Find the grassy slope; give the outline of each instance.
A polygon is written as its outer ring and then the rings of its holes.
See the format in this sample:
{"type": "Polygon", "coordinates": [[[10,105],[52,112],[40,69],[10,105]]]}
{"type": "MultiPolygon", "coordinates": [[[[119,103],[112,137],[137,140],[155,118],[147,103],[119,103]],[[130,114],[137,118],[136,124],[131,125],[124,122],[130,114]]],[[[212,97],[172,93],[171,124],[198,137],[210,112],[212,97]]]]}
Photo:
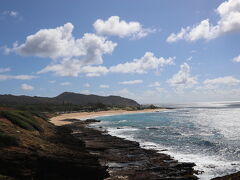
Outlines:
{"type": "Polygon", "coordinates": [[[85,147],[83,143],[71,136],[69,130],[60,127],[56,127],[52,124],[41,118],[45,115],[10,109],[0,108],[0,179],[74,179],[78,179],[83,175],[89,176],[90,179],[103,179],[105,168],[103,168],[98,164],[97,159],[93,157],[85,151],[85,147]]]}

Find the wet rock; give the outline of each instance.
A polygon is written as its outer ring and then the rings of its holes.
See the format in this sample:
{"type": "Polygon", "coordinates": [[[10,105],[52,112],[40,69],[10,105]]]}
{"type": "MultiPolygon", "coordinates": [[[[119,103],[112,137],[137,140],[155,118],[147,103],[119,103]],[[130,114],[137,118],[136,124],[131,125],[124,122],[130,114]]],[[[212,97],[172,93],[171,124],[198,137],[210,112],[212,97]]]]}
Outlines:
{"type": "Polygon", "coordinates": [[[102,122],[100,120],[92,119],[86,119],[85,122],[87,123],[91,123],[102,122]]]}

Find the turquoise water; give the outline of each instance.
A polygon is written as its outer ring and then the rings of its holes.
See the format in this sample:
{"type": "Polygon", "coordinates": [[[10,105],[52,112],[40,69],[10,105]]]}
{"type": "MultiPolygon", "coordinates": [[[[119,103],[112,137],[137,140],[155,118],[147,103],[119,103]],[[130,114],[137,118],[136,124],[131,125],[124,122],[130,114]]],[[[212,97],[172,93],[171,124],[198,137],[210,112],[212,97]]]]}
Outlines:
{"type": "Polygon", "coordinates": [[[169,154],[180,161],[187,161],[194,162],[198,165],[194,168],[205,172],[198,177],[203,180],[235,172],[240,171],[240,106],[230,104],[215,104],[215,106],[197,107],[192,108],[184,107],[172,110],[161,112],[120,115],[100,117],[96,118],[102,121],[94,126],[101,126],[109,131],[109,134],[140,142],[142,147],[156,149],[160,151],[166,149],[165,153],[169,154]]]}

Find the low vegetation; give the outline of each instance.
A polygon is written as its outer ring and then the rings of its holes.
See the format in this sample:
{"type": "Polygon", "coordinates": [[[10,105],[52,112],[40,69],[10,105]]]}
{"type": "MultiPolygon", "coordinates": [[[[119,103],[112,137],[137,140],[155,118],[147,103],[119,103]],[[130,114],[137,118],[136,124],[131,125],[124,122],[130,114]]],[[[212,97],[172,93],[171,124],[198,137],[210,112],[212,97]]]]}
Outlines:
{"type": "Polygon", "coordinates": [[[43,131],[42,127],[40,125],[37,120],[31,113],[23,111],[17,110],[4,110],[0,111],[0,117],[3,117],[9,120],[14,124],[24,129],[33,131],[34,130],[41,131],[39,132],[43,131]]]}

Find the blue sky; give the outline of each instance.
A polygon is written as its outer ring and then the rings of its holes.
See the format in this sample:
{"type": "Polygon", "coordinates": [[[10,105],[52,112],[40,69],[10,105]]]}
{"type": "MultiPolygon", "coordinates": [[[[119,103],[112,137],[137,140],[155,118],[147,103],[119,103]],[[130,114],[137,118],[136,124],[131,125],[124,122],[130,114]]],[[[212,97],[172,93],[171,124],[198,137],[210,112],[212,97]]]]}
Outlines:
{"type": "Polygon", "coordinates": [[[229,0],[225,1],[211,0],[192,1],[188,0],[168,0],[160,1],[156,0],[140,1],[121,0],[114,1],[110,0],[66,1],[68,0],[34,1],[1,0],[0,5],[0,21],[1,25],[0,32],[0,94],[32,95],[53,97],[65,91],[89,94],[110,95],[119,95],[137,100],[141,103],[163,103],[174,102],[178,103],[202,101],[240,100],[240,0],[229,0]]]}

